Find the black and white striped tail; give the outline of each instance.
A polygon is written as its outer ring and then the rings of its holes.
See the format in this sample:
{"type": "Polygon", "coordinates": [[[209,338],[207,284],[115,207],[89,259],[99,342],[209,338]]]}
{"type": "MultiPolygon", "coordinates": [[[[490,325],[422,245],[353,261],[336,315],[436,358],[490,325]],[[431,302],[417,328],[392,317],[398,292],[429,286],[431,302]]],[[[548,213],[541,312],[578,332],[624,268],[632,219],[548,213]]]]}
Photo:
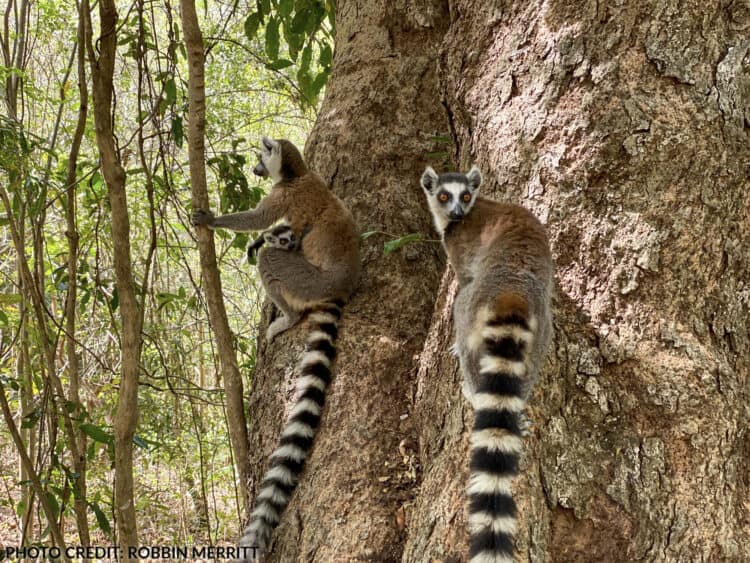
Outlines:
{"type": "Polygon", "coordinates": [[[291,411],[289,419],[281,432],[280,445],[271,455],[269,468],[262,481],[249,522],[238,543],[242,547],[255,547],[256,557],[260,557],[266,551],[272,532],[279,523],[282,515],[299,481],[319,423],[325,400],[325,391],[331,380],[331,369],[336,353],[337,323],[341,316],[341,302],[322,305],[309,314],[312,326],[300,364],[301,373],[297,383],[298,398],[291,411]]]}
{"type": "Polygon", "coordinates": [[[517,527],[516,506],[512,496],[511,481],[518,472],[522,445],[522,418],[525,405],[524,382],[527,375],[526,357],[534,335],[526,319],[516,314],[494,317],[482,331],[482,350],[478,383],[473,397],[474,423],[471,440],[468,522],[470,538],[470,563],[512,563],[514,559],[514,539],[517,527]]]}

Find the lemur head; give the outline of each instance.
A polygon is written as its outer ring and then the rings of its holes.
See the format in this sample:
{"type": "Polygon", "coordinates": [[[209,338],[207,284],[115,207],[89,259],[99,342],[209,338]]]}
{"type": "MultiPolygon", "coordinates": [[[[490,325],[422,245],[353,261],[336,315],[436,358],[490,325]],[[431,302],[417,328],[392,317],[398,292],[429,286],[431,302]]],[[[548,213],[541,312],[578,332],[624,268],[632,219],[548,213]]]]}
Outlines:
{"type": "Polygon", "coordinates": [[[264,233],[263,237],[265,241],[269,246],[286,250],[296,250],[297,242],[293,229],[288,224],[281,224],[264,233]]]}
{"type": "Polygon", "coordinates": [[[307,174],[308,170],[300,153],[293,143],[285,139],[274,139],[264,136],[261,140],[259,158],[259,163],[253,168],[253,173],[258,176],[271,178],[276,183],[285,180],[290,180],[307,174]]]}
{"type": "Polygon", "coordinates": [[[475,164],[467,174],[455,173],[446,173],[439,175],[428,165],[421,178],[421,184],[426,194],[430,210],[437,230],[441,235],[452,221],[461,221],[470,211],[474,204],[483,177],[475,164]]]}

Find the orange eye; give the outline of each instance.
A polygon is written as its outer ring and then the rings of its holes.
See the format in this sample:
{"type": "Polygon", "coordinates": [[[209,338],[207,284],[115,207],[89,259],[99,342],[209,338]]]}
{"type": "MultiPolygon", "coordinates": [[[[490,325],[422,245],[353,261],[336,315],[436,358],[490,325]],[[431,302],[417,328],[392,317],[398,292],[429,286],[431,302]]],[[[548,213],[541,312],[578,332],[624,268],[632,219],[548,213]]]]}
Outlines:
{"type": "Polygon", "coordinates": [[[449,200],[449,196],[445,193],[441,193],[440,195],[439,193],[438,200],[442,203],[444,203],[448,201],[449,200]]]}
{"type": "Polygon", "coordinates": [[[471,201],[471,196],[469,193],[465,193],[462,198],[464,202],[468,203],[469,202],[471,201]]]}

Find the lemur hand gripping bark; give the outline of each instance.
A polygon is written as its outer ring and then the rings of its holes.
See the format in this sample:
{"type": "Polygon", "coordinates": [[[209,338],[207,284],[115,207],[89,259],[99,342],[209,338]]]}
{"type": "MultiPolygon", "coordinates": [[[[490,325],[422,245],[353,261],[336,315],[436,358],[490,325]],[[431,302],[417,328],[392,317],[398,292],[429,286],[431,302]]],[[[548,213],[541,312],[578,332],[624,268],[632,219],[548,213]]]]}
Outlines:
{"type": "Polygon", "coordinates": [[[300,366],[301,376],[298,382],[298,397],[281,435],[280,445],[271,456],[271,466],[264,477],[249,522],[240,539],[240,546],[255,547],[260,558],[267,550],[273,529],[277,526],[302,473],[323,409],[326,389],[331,379],[331,368],[336,352],[337,325],[342,308],[358,284],[360,268],[359,235],[353,217],[342,201],[333,194],[320,177],[309,170],[297,148],[287,140],[275,140],[264,137],[261,144],[260,163],[253,169],[256,175],[270,177],[275,183],[268,195],[252,210],[215,217],[209,212],[197,209],[193,216],[193,224],[239,231],[255,231],[265,229],[278,222],[277,226],[267,231],[247,249],[249,253],[259,250],[258,267],[262,283],[268,295],[282,313],[269,327],[266,338],[270,342],[277,335],[293,326],[307,314],[311,324],[300,366]]]}

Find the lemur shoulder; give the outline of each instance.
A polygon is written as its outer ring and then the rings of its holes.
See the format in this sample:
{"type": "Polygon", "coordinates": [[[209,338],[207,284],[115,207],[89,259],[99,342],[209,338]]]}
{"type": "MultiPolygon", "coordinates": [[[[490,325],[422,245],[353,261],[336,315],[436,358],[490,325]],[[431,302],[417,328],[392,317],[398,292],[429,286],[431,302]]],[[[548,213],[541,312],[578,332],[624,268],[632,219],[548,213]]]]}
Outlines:
{"type": "Polygon", "coordinates": [[[434,222],[458,281],[458,291],[454,303],[455,349],[463,375],[463,393],[474,409],[474,422],[471,439],[470,479],[468,489],[468,523],[471,563],[511,563],[514,559],[514,539],[516,531],[516,507],[511,490],[512,478],[517,474],[522,447],[522,418],[525,405],[547,351],[552,333],[551,308],[550,302],[553,284],[553,263],[545,229],[532,213],[520,206],[493,201],[477,195],[483,177],[475,166],[466,174],[451,173],[439,175],[428,166],[421,180],[434,222]]]}

